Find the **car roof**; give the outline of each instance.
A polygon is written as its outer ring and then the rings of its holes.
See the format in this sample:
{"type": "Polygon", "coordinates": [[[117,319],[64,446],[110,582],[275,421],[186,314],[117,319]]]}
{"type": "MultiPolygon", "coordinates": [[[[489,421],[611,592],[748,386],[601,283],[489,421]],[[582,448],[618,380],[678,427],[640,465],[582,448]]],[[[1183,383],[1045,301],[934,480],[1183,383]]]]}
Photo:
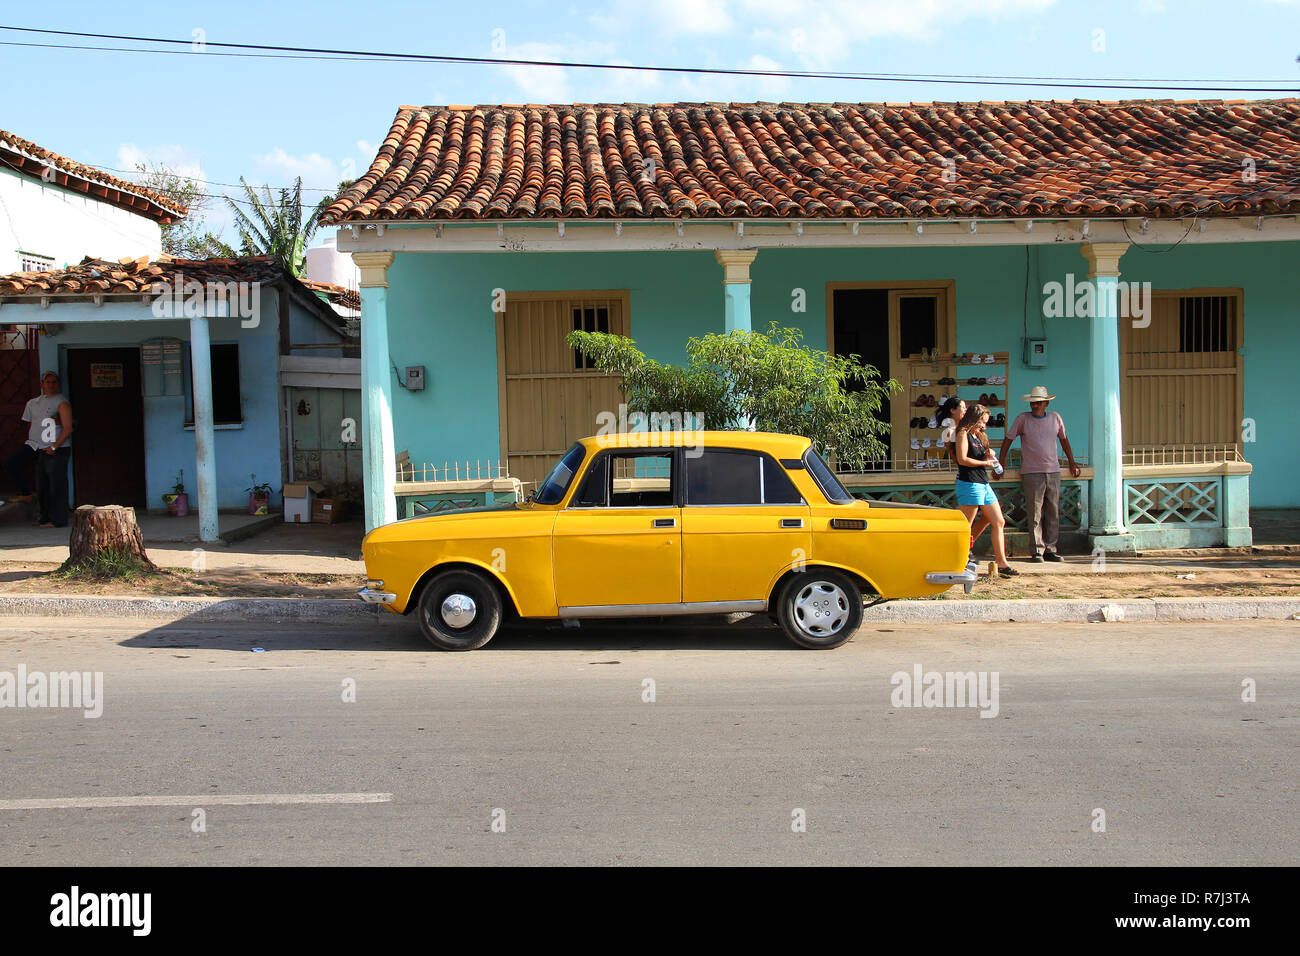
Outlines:
{"type": "Polygon", "coordinates": [[[590,451],[613,448],[644,449],[684,447],[694,448],[709,447],[765,451],[779,458],[799,458],[811,443],[809,438],[796,435],[735,430],[731,431],[649,431],[616,433],[584,438],[579,441],[590,451]]]}

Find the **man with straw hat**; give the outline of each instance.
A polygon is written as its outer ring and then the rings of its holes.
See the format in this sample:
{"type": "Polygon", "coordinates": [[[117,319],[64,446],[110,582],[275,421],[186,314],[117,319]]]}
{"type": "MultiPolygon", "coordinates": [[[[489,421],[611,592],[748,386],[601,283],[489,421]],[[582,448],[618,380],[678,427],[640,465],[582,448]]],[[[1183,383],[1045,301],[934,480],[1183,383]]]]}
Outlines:
{"type": "Polygon", "coordinates": [[[1021,441],[1021,479],[1028,518],[1028,528],[1034,553],[1031,560],[1038,562],[1063,560],[1058,552],[1059,527],[1060,471],[1057,449],[1057,439],[1064,450],[1071,476],[1077,479],[1082,472],[1073,457],[1063,420],[1057,412],[1048,412],[1048,403],[1057,396],[1049,394],[1046,386],[1036,385],[1022,399],[1030,404],[1030,411],[1019,414],[1006,432],[998,459],[1005,461],[1012,442],[1019,437],[1021,441]]]}

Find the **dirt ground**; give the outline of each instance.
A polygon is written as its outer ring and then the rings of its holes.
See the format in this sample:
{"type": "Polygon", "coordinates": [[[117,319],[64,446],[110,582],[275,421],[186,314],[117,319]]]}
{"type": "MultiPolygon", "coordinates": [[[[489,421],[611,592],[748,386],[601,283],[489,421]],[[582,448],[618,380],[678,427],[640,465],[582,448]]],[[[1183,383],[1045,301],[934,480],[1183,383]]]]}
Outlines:
{"type": "Polygon", "coordinates": [[[280,597],[323,598],[355,598],[357,590],[364,586],[364,575],[340,575],[305,573],[270,573],[239,568],[210,570],[201,573],[184,570],[165,569],[130,582],[113,581],[103,582],[53,578],[49,574],[60,565],[49,563],[0,562],[0,595],[34,594],[148,596],[280,597]]]}
{"type": "MultiPolygon", "coordinates": [[[[969,597],[975,599],[1114,599],[1148,597],[1300,596],[1300,563],[1294,558],[1255,558],[1246,567],[1195,570],[1188,572],[1131,572],[1111,569],[1103,573],[1024,573],[1015,579],[982,578],[969,597]]],[[[200,573],[181,570],[164,570],[131,583],[82,581],[50,578],[58,564],[0,562],[0,595],[35,594],[81,594],[139,596],[171,596],[353,598],[365,581],[362,575],[299,573],[271,573],[242,569],[211,570],[200,573]]],[[[942,594],[939,599],[967,598],[959,587],[942,594]]],[[[979,566],[982,576],[988,566],[986,561],[979,566]]]]}

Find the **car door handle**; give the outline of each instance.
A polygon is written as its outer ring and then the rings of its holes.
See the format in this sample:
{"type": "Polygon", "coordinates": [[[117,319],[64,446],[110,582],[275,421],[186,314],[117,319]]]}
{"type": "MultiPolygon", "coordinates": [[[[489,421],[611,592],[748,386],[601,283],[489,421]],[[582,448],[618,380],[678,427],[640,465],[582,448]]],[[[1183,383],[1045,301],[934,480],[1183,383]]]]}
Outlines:
{"type": "Polygon", "coordinates": [[[799,529],[804,527],[803,518],[782,518],[780,524],[781,528],[799,529]]]}
{"type": "Polygon", "coordinates": [[[653,521],[653,527],[658,528],[672,528],[676,526],[676,518],[655,518],[653,521]]]}

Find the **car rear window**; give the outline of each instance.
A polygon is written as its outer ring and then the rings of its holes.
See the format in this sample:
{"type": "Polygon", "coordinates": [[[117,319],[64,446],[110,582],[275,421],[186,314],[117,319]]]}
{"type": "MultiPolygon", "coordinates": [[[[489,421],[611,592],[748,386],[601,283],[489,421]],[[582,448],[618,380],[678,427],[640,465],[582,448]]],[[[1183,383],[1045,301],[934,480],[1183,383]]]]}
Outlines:
{"type": "Polygon", "coordinates": [[[687,505],[726,505],[799,504],[802,498],[782,469],[769,455],[744,450],[708,449],[697,458],[687,458],[687,505]]]}

